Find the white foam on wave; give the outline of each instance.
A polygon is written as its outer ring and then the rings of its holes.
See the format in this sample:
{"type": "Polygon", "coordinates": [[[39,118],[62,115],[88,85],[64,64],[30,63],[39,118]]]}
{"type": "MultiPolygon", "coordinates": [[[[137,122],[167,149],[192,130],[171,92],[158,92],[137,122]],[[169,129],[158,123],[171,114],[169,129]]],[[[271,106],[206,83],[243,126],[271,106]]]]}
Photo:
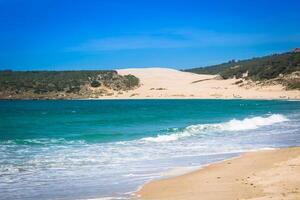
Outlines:
{"type": "Polygon", "coordinates": [[[40,145],[49,145],[60,144],[64,145],[69,144],[83,144],[87,143],[83,140],[67,140],[63,138],[37,138],[35,139],[20,139],[10,140],[0,141],[0,145],[14,145],[18,144],[29,145],[35,144],[40,145]]]}
{"type": "Polygon", "coordinates": [[[191,167],[177,167],[167,171],[161,173],[161,176],[164,178],[170,178],[172,177],[184,175],[192,172],[197,170],[201,168],[201,166],[193,166],[191,167]]]}
{"type": "Polygon", "coordinates": [[[267,117],[263,117],[259,116],[258,117],[246,118],[242,120],[233,119],[229,121],[224,123],[208,124],[204,124],[192,125],[185,128],[184,130],[167,135],[158,135],[155,137],[148,137],[140,139],[143,141],[152,142],[164,142],[175,141],[182,138],[191,136],[199,134],[203,134],[211,132],[234,131],[241,131],[255,129],[265,126],[268,126],[277,123],[288,121],[288,117],[287,119],[284,115],[278,114],[274,114],[267,117]]]}
{"type": "Polygon", "coordinates": [[[126,200],[129,198],[123,197],[100,197],[100,198],[86,199],[79,199],[82,200],[126,200]]]}

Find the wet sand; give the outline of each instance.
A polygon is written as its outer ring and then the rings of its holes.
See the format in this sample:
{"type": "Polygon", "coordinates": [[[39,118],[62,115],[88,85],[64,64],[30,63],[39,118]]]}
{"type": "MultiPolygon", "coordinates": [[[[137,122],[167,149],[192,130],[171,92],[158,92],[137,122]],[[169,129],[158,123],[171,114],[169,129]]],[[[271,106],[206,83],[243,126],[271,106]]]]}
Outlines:
{"type": "Polygon", "coordinates": [[[194,172],[176,177],[154,181],[147,184],[136,194],[139,198],[146,200],[224,200],[235,200],[239,199],[264,200],[270,199],[275,200],[300,200],[300,147],[294,147],[274,150],[268,150],[246,153],[237,158],[210,165],[194,172]]]}

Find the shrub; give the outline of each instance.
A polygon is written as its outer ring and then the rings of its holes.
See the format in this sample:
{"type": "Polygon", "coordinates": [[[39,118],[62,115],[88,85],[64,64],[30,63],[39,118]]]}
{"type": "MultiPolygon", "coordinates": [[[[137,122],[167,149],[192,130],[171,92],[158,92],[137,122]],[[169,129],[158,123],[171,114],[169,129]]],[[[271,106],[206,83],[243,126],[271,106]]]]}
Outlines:
{"type": "Polygon", "coordinates": [[[136,77],[130,74],[128,75],[124,75],[125,81],[126,79],[125,83],[128,88],[132,88],[135,87],[139,85],[139,79],[136,77]]]}
{"type": "Polygon", "coordinates": [[[94,88],[99,87],[101,86],[101,83],[99,81],[93,80],[90,85],[92,86],[90,87],[96,87],[94,88]]]}

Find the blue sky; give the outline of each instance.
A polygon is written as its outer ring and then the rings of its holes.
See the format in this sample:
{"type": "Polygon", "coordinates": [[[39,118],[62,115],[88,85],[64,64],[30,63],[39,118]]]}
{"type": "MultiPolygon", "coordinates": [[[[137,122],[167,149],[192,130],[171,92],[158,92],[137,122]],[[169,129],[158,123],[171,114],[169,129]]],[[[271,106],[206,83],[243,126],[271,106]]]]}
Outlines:
{"type": "Polygon", "coordinates": [[[279,52],[284,52],[300,46],[300,0],[250,0],[246,1],[230,0],[109,0],[0,0],[0,69],[28,70],[95,69],[106,69],[136,67],[151,67],[155,66],[179,68],[180,69],[215,64],[233,59],[249,58],[279,52]]]}

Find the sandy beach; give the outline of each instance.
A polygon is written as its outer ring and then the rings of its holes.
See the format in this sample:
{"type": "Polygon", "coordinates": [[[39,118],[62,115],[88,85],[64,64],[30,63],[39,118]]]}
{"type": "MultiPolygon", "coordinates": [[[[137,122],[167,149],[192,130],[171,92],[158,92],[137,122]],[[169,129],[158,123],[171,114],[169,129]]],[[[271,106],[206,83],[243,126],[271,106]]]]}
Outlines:
{"type": "Polygon", "coordinates": [[[254,83],[248,83],[236,84],[241,79],[231,79],[223,80],[214,75],[203,75],[186,72],[168,68],[131,68],[129,69],[125,69],[117,70],[119,74],[123,75],[132,74],[140,79],[140,87],[126,92],[115,93],[111,96],[101,97],[102,98],[122,99],[127,98],[145,99],[150,98],[166,98],[170,99],[183,98],[197,98],[214,99],[218,98],[225,99],[233,99],[237,98],[248,99],[300,99],[300,90],[285,90],[283,86],[278,84],[276,85],[270,85],[264,86],[254,83]]]}
{"type": "Polygon", "coordinates": [[[203,199],[204,200],[227,200],[240,199],[263,200],[271,199],[286,200],[296,200],[300,199],[300,147],[289,148],[273,150],[267,150],[247,153],[237,158],[210,165],[199,170],[188,174],[172,178],[154,181],[145,185],[137,194],[141,199],[148,200],[195,200],[203,199]]]}

